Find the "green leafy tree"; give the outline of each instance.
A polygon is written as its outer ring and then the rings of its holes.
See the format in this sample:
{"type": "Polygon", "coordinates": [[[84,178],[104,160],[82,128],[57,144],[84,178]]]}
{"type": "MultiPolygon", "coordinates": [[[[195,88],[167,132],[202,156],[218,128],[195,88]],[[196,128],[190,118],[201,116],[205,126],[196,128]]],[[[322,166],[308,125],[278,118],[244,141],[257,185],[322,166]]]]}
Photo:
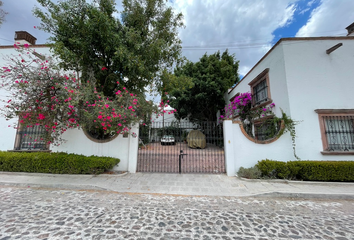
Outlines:
{"type": "Polygon", "coordinates": [[[179,119],[188,117],[190,121],[194,122],[203,121],[215,121],[217,112],[225,107],[224,94],[231,86],[239,81],[238,72],[238,61],[236,60],[234,55],[230,55],[227,50],[223,53],[217,52],[208,56],[206,53],[197,63],[188,62],[176,68],[174,73],[177,78],[192,78],[192,87],[188,88],[174,88],[168,93],[171,105],[171,106],[177,110],[175,116],[179,119]]]}
{"type": "Polygon", "coordinates": [[[48,11],[43,11],[38,7],[34,9],[34,15],[41,19],[42,23],[39,28],[51,34],[50,40],[53,41],[53,52],[62,60],[61,65],[64,69],[80,71],[84,80],[91,71],[97,80],[97,89],[107,96],[112,96],[118,82],[133,92],[143,92],[145,87],[158,78],[163,68],[171,68],[174,62],[179,58],[181,50],[181,42],[178,36],[178,28],[183,27],[182,14],[174,14],[173,9],[165,5],[165,0],[123,0],[123,11],[119,13],[120,18],[115,18],[117,11],[113,0],[97,0],[90,4],[83,0],[67,0],[54,3],[49,0],[36,0],[48,11]]]}
{"type": "Polygon", "coordinates": [[[0,1],[0,27],[5,20],[5,17],[8,13],[2,9],[3,3],[3,1],[0,1]]]}

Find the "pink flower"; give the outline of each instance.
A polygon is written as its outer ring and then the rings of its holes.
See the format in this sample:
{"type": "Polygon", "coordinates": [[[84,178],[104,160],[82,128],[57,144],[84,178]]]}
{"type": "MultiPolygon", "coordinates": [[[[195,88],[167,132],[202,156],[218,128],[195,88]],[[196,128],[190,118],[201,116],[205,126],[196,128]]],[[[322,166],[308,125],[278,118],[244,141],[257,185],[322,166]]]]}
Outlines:
{"type": "Polygon", "coordinates": [[[38,119],[42,120],[46,118],[45,117],[43,114],[39,114],[39,115],[38,119]]]}
{"type": "Polygon", "coordinates": [[[103,71],[108,69],[106,67],[102,67],[101,70],[103,71]]]}
{"type": "Polygon", "coordinates": [[[109,105],[107,104],[104,105],[106,106],[104,107],[109,108],[109,105]]]}
{"type": "Polygon", "coordinates": [[[101,115],[99,115],[98,118],[101,119],[104,117],[101,115]]]}
{"type": "Polygon", "coordinates": [[[29,44],[25,43],[27,44],[24,44],[25,49],[26,48],[29,48],[29,44]]]}
{"type": "Polygon", "coordinates": [[[129,105],[128,109],[132,109],[134,107],[130,106],[129,105]]]}

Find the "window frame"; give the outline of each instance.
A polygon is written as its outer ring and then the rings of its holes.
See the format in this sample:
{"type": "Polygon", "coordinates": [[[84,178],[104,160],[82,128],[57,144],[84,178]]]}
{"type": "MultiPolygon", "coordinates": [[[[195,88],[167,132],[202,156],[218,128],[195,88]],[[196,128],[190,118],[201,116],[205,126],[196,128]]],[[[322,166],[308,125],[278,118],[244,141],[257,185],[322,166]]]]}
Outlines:
{"type": "Polygon", "coordinates": [[[22,143],[21,139],[22,137],[22,133],[24,130],[26,126],[22,125],[19,120],[17,129],[16,134],[14,145],[14,151],[49,151],[50,149],[50,145],[49,143],[45,143],[45,149],[35,149],[37,148],[31,149],[32,148],[26,149],[22,149],[21,147],[22,143]]]}
{"type": "MultiPolygon", "coordinates": [[[[321,151],[321,154],[326,155],[354,155],[354,151],[328,151],[329,146],[328,139],[326,135],[326,130],[325,121],[323,117],[354,117],[354,109],[316,109],[315,111],[318,115],[320,131],[321,132],[321,136],[323,151],[321,151]]],[[[353,143],[354,145],[354,141],[353,139],[353,143]]]]}
{"type": "Polygon", "coordinates": [[[270,89],[269,72],[269,68],[267,68],[263,71],[255,78],[247,85],[249,85],[251,89],[252,99],[252,106],[255,107],[257,106],[258,107],[267,105],[271,103],[272,102],[270,89]],[[255,103],[254,100],[255,93],[254,88],[258,85],[263,82],[264,80],[266,84],[266,88],[267,98],[263,100],[259,103],[255,103]]]}

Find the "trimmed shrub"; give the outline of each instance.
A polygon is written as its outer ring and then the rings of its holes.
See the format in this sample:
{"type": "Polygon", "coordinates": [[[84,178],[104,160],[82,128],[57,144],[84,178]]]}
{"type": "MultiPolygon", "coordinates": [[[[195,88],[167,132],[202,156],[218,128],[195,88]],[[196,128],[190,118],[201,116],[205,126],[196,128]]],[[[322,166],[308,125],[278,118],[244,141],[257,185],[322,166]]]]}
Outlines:
{"type": "Polygon", "coordinates": [[[0,171],[17,172],[28,172],[45,173],[68,174],[100,174],[107,170],[111,169],[121,161],[117,158],[105,157],[89,156],[89,157],[82,155],[62,153],[31,152],[4,152],[0,151],[0,171]]]}
{"type": "Polygon", "coordinates": [[[341,162],[333,161],[327,161],[323,162],[319,161],[303,161],[298,164],[298,166],[300,169],[298,173],[298,177],[303,180],[316,181],[354,181],[354,162],[348,161],[339,161],[341,162]]]}
{"type": "Polygon", "coordinates": [[[262,177],[271,178],[280,178],[284,179],[288,178],[288,177],[290,173],[288,169],[287,164],[286,162],[283,162],[271,160],[266,159],[266,160],[259,161],[256,165],[261,172],[262,173],[262,177]]]}
{"type": "Polygon", "coordinates": [[[262,174],[260,170],[255,166],[254,167],[248,168],[246,168],[240,167],[239,171],[237,173],[238,176],[241,177],[251,179],[258,179],[260,178],[262,174]]]}
{"type": "Polygon", "coordinates": [[[266,159],[266,160],[259,161],[256,165],[262,173],[262,177],[271,177],[291,179],[295,179],[309,181],[354,181],[354,161],[296,161],[282,162],[271,160],[266,159]]]}

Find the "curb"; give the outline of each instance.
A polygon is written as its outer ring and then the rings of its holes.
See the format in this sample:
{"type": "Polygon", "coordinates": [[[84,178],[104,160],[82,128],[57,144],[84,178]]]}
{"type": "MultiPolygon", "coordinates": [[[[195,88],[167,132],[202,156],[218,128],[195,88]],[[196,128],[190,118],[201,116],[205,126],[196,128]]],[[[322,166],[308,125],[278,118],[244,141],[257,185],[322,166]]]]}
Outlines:
{"type": "Polygon", "coordinates": [[[350,194],[342,193],[338,194],[318,193],[315,194],[311,193],[294,193],[274,192],[268,192],[270,193],[265,193],[253,195],[255,197],[274,198],[285,198],[304,199],[312,199],[329,200],[327,199],[334,200],[354,200],[354,194],[350,194]]]}
{"type": "Polygon", "coordinates": [[[0,181],[0,185],[3,186],[12,186],[16,187],[29,188],[29,189],[34,188],[42,188],[51,189],[70,190],[83,190],[81,191],[90,190],[107,191],[111,191],[111,190],[104,188],[99,187],[91,185],[77,185],[57,184],[41,184],[21,183],[1,182],[0,181]]]}
{"type": "Polygon", "coordinates": [[[300,181],[281,179],[250,179],[239,177],[235,177],[242,181],[249,182],[258,182],[279,183],[292,184],[311,185],[333,186],[337,185],[338,186],[344,186],[342,185],[349,186],[353,186],[354,188],[354,183],[352,182],[330,182],[312,181],[300,181]]]}
{"type": "Polygon", "coordinates": [[[47,173],[41,173],[23,172],[10,172],[0,171],[0,175],[11,175],[30,176],[43,176],[47,177],[66,176],[74,176],[79,177],[77,176],[88,177],[97,177],[101,176],[108,177],[121,177],[126,175],[130,172],[124,172],[120,174],[116,173],[117,174],[105,174],[105,173],[94,175],[96,174],[65,174],[47,173]]]}

